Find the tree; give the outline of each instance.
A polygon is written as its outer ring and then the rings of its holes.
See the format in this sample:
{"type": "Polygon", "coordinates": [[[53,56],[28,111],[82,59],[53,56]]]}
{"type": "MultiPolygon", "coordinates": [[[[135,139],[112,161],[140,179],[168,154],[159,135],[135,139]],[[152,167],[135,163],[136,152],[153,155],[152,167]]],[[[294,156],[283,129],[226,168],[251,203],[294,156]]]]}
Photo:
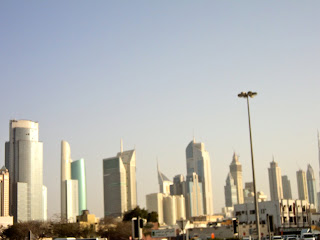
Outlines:
{"type": "Polygon", "coordinates": [[[140,208],[138,205],[135,209],[125,212],[123,217],[123,221],[130,221],[135,217],[140,217],[146,219],[147,219],[148,222],[157,222],[158,220],[158,214],[156,212],[152,212],[148,213],[148,211],[144,209],[140,209],[140,208]]]}

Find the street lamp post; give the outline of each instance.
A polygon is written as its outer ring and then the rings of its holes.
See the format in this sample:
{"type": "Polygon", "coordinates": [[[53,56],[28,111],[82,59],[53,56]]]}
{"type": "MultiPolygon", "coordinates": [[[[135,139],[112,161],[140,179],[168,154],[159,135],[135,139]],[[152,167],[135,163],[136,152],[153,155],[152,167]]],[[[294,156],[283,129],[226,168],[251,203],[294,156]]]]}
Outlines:
{"type": "Polygon", "coordinates": [[[258,93],[249,91],[247,93],[245,92],[241,92],[239,95],[238,93],[238,97],[242,98],[242,97],[247,99],[248,116],[249,124],[250,145],[251,149],[251,153],[252,169],[253,182],[254,198],[255,210],[256,220],[256,224],[258,239],[259,240],[261,239],[260,226],[259,215],[259,211],[258,204],[256,187],[255,176],[254,158],[253,153],[252,138],[251,127],[250,114],[249,101],[249,97],[253,98],[258,93]]]}

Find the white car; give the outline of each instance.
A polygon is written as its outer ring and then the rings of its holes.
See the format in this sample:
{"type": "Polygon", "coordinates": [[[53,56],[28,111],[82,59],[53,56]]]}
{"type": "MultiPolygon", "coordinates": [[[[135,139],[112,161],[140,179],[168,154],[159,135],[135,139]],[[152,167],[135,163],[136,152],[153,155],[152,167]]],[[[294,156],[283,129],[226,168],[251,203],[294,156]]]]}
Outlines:
{"type": "Polygon", "coordinates": [[[304,233],[302,234],[300,239],[303,240],[316,240],[315,236],[313,235],[315,234],[309,233],[304,233]]]}
{"type": "Polygon", "coordinates": [[[272,237],[272,240],[283,240],[283,237],[279,235],[276,235],[272,237]]]}

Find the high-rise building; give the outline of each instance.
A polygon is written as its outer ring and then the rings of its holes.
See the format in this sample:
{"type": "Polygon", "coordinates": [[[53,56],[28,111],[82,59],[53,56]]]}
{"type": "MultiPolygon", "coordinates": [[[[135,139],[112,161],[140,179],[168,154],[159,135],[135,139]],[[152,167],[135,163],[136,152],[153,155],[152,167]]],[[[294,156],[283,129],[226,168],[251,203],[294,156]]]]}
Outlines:
{"type": "Polygon", "coordinates": [[[238,204],[242,204],[244,200],[243,194],[243,190],[242,171],[242,165],[241,165],[235,152],[234,152],[232,161],[229,167],[230,167],[230,172],[234,181],[235,186],[236,184],[237,196],[237,202],[238,204]]]}
{"type": "Polygon", "coordinates": [[[195,172],[191,173],[193,174],[187,175],[186,180],[184,184],[185,185],[183,189],[184,191],[185,202],[186,208],[186,216],[188,219],[195,216],[200,216],[204,214],[203,209],[203,189],[202,184],[199,180],[198,176],[195,172]]]}
{"type": "Polygon", "coordinates": [[[158,214],[158,221],[161,226],[164,222],[163,202],[163,198],[164,194],[162,193],[154,193],[146,195],[146,207],[148,211],[152,212],[157,212],[158,214]]]}
{"type": "Polygon", "coordinates": [[[287,175],[283,175],[285,176],[282,176],[282,180],[283,194],[283,198],[286,199],[292,199],[291,185],[290,180],[289,180],[287,175]]]}
{"type": "Polygon", "coordinates": [[[169,194],[170,194],[170,186],[174,183],[168,179],[161,171],[160,173],[159,166],[157,163],[158,180],[160,191],[160,193],[169,194]]]}
{"type": "Polygon", "coordinates": [[[76,180],[77,180],[78,186],[78,214],[76,215],[81,215],[83,211],[83,210],[87,210],[87,203],[86,180],[85,163],[84,159],[81,158],[80,160],[76,160],[72,162],[71,163],[71,179],[76,180]]]}
{"type": "Polygon", "coordinates": [[[212,187],[211,170],[209,153],[205,149],[204,143],[196,143],[194,138],[188,145],[186,149],[187,171],[187,175],[192,177],[193,173],[196,173],[202,186],[203,202],[203,214],[208,215],[213,215],[213,206],[212,187]]]}
{"type": "Polygon", "coordinates": [[[184,192],[184,190],[183,190],[185,182],[184,181],[184,176],[180,174],[178,175],[176,175],[173,179],[173,183],[170,187],[170,194],[173,195],[182,195],[184,192]]]}
{"type": "Polygon", "coordinates": [[[122,142],[121,140],[121,147],[119,152],[116,157],[108,158],[103,160],[103,167],[104,189],[104,216],[111,216],[115,217],[122,216],[124,212],[134,209],[137,205],[136,188],[136,150],[123,151],[122,142]]]}
{"type": "Polygon", "coordinates": [[[275,201],[283,199],[283,193],[282,184],[281,171],[277,164],[274,160],[270,163],[270,167],[268,170],[269,177],[269,181],[270,193],[271,201],[275,201]]]}
{"type": "Polygon", "coordinates": [[[232,176],[231,173],[229,173],[226,180],[226,184],[224,188],[225,196],[225,206],[228,207],[233,207],[233,205],[237,204],[237,190],[232,176]]]}
{"type": "Polygon", "coordinates": [[[82,211],[87,209],[86,200],[86,184],[85,163],[84,159],[72,161],[71,156],[71,151],[69,143],[65,141],[61,141],[61,219],[70,222],[76,222],[76,217],[82,214],[82,211]]]}
{"type": "Polygon", "coordinates": [[[39,123],[27,120],[11,120],[9,126],[9,140],[5,145],[5,165],[8,170],[10,175],[9,188],[10,215],[14,217],[15,222],[21,221],[44,220],[45,212],[43,195],[43,143],[39,141],[39,123]]]}
{"type": "Polygon", "coordinates": [[[298,190],[298,194],[299,200],[307,200],[308,202],[308,190],[307,186],[306,175],[305,171],[304,171],[300,169],[300,170],[296,172],[297,180],[298,190]]]}
{"type": "Polygon", "coordinates": [[[314,205],[314,208],[318,208],[317,192],[316,185],[316,181],[313,169],[309,163],[308,166],[306,176],[307,180],[308,196],[309,203],[314,205]]]}
{"type": "Polygon", "coordinates": [[[0,211],[1,216],[9,216],[9,170],[4,167],[3,166],[0,170],[0,208],[1,206],[0,211]]]}

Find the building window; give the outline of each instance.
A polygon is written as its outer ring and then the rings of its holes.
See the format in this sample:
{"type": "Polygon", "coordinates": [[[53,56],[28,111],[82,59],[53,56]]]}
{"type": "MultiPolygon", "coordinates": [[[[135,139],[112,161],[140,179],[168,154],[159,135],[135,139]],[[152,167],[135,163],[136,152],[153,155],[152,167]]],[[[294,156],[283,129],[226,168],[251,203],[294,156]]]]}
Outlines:
{"type": "Polygon", "coordinates": [[[250,214],[255,214],[255,210],[250,210],[250,214]]]}
{"type": "Polygon", "coordinates": [[[261,209],[261,214],[264,214],[266,210],[267,209],[261,209]]]}
{"type": "Polygon", "coordinates": [[[236,213],[236,216],[240,216],[241,214],[240,210],[239,212],[238,210],[236,213]]]}

